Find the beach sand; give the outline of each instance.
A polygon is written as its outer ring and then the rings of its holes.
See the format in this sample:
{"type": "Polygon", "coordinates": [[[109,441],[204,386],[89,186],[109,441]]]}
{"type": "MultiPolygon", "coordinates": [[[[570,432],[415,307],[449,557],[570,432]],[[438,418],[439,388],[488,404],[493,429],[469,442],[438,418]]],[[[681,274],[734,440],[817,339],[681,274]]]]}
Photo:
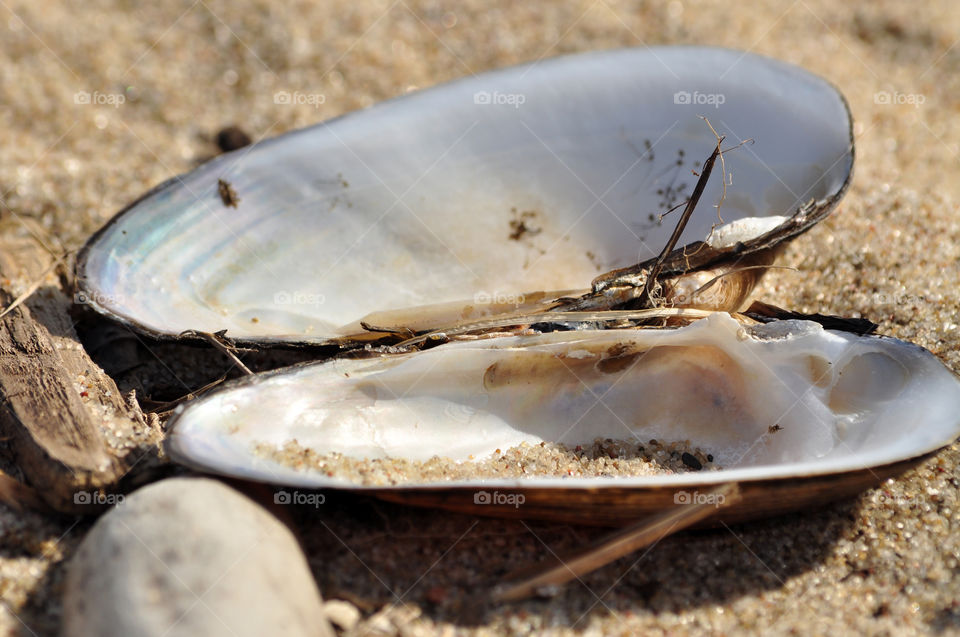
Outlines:
{"type": "MultiPolygon", "coordinates": [[[[599,0],[567,3],[348,1],[282,3],[254,0],[153,3],[8,0],[0,4],[0,224],[4,236],[38,235],[70,250],[146,189],[216,153],[212,136],[225,125],[237,124],[259,140],[414,90],[480,71],[570,52],[662,44],[710,44],[748,50],[798,64],[829,79],[845,94],[854,113],[857,157],[853,185],[835,214],[791,245],[782,261],[798,270],[773,272],[764,282],[761,299],[793,310],[869,317],[880,324],[879,332],[919,343],[960,371],[960,179],[960,12],[950,0],[917,4],[888,1],[845,3],[805,0],[763,3],[695,2],[646,3],[599,0]],[[276,104],[272,96],[281,90],[323,95],[322,103],[276,104]]],[[[601,531],[586,528],[477,519],[332,494],[323,508],[297,513],[306,547],[325,598],[351,600],[364,612],[363,629],[383,628],[388,634],[519,634],[532,630],[569,634],[943,634],[960,632],[960,450],[954,445],[905,475],[850,501],[791,516],[670,538],[650,550],[620,560],[563,589],[556,598],[501,607],[470,616],[465,605],[509,569],[578,547],[601,531]]],[[[0,629],[25,635],[57,632],[64,567],[90,521],[48,518],[1,509],[0,525],[0,629]]]]}

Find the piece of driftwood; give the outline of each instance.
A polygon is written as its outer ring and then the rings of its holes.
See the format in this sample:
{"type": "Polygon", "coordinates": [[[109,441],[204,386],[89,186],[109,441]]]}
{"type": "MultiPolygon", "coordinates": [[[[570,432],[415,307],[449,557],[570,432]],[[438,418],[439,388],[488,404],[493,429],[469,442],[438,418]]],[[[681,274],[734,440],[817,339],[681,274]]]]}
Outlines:
{"type": "Polygon", "coordinates": [[[50,508],[37,493],[34,489],[11,477],[0,471],[0,501],[18,512],[27,509],[35,511],[46,511],[50,508]]]}
{"type": "MultiPolygon", "coordinates": [[[[0,435],[5,441],[9,464],[14,464],[24,481],[54,510],[69,513],[94,513],[117,500],[112,495],[136,479],[131,470],[155,467],[161,433],[155,419],[147,420],[132,397],[123,397],[114,383],[88,356],[76,336],[69,312],[73,299],[64,293],[54,272],[48,273],[34,293],[0,319],[0,435]]],[[[17,297],[15,291],[27,289],[43,276],[53,258],[29,241],[6,240],[0,244],[0,311],[10,306],[17,297]]]]}

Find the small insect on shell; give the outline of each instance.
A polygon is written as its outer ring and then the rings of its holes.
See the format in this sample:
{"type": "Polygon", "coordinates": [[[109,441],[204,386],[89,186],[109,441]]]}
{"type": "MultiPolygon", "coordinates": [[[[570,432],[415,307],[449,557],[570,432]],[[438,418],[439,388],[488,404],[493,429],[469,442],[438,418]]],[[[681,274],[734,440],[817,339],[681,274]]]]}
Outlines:
{"type": "Polygon", "coordinates": [[[231,184],[220,177],[218,180],[218,193],[224,206],[236,208],[240,200],[231,184]]]}

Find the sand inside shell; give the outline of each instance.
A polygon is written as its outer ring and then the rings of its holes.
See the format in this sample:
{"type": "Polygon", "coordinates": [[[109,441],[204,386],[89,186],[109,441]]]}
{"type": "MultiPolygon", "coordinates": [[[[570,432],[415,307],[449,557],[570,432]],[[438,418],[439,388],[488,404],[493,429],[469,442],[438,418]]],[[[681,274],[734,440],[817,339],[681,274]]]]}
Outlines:
{"type": "Polygon", "coordinates": [[[398,458],[358,459],[338,453],[319,453],[292,440],[280,447],[267,443],[257,443],[254,450],[261,456],[299,470],[320,471],[331,477],[342,478],[363,486],[387,486],[431,482],[531,477],[592,478],[663,475],[705,470],[719,470],[711,455],[685,441],[665,443],[655,440],[645,442],[607,439],[597,439],[591,444],[569,447],[561,443],[543,442],[531,445],[525,442],[505,450],[498,449],[488,457],[474,460],[458,461],[437,455],[424,462],[398,458]]]}

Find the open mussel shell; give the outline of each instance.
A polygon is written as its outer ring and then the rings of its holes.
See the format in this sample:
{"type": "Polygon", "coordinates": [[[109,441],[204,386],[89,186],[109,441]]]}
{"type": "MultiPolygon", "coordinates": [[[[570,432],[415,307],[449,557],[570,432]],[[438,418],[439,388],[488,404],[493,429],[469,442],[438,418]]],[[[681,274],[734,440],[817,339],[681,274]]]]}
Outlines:
{"type": "Polygon", "coordinates": [[[668,507],[724,483],[738,482],[744,499],[720,512],[725,521],[748,519],[809,506],[854,494],[900,471],[960,435],[960,381],[930,353],[905,341],[830,331],[810,321],[779,321],[764,325],[745,325],[727,313],[716,313],[678,329],[588,330],[454,342],[414,353],[328,361],[247,378],[182,409],[174,417],[166,447],[172,459],[203,471],[297,488],[332,488],[365,491],[388,499],[478,513],[606,524],[622,523],[668,507]],[[357,459],[427,460],[434,455],[468,463],[523,443],[562,442],[571,448],[599,439],[686,441],[713,455],[719,470],[626,477],[528,477],[372,484],[262,451],[283,448],[291,442],[318,455],[336,454],[357,459]],[[522,507],[476,501],[478,491],[524,495],[522,507]]]}
{"type": "MultiPolygon", "coordinates": [[[[474,298],[500,300],[524,291],[579,289],[603,272],[644,261],[660,252],[674,224],[657,216],[690,195],[699,166],[718,141],[700,116],[705,114],[730,147],[749,137],[756,142],[725,156],[727,192],[721,211],[724,221],[760,217],[774,220],[737,239],[742,252],[784,241],[809,227],[833,209],[849,182],[853,161],[852,125],[847,105],[834,86],[800,68],[748,53],[714,48],[668,47],[597,52],[547,60],[451,82],[223,155],[154,189],[117,216],[88,242],[77,258],[79,292],[91,307],[152,335],[175,336],[187,330],[221,332],[242,342],[312,344],[356,332],[367,314],[474,298]]],[[[719,219],[712,207],[721,197],[720,167],[679,245],[706,237],[719,219]]]]}

